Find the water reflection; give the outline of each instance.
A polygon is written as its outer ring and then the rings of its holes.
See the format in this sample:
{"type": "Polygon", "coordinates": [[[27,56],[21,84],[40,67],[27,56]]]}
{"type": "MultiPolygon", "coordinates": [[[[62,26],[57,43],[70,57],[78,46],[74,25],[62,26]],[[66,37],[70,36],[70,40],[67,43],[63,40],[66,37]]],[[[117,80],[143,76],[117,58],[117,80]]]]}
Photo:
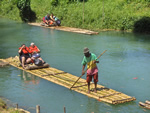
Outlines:
{"type": "Polygon", "coordinates": [[[33,75],[24,71],[22,71],[21,78],[22,82],[23,80],[25,84],[34,85],[36,85],[40,83],[40,81],[39,77],[33,75]]]}

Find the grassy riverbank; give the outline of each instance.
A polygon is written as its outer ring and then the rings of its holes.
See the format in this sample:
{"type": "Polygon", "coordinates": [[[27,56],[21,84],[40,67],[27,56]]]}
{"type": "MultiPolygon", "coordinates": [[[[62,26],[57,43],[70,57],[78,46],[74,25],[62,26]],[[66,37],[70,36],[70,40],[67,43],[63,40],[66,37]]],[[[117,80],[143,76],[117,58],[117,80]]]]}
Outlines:
{"type": "Polygon", "coordinates": [[[15,110],[17,109],[14,108],[7,108],[7,106],[3,99],[0,98],[0,113],[29,113],[29,112],[22,109],[15,110]]]}
{"type": "MultiPolygon", "coordinates": [[[[14,109],[7,109],[6,103],[2,99],[0,99],[0,113],[21,113],[21,112],[18,111],[18,110],[14,110],[14,109]]],[[[22,113],[23,113],[23,112],[22,113]]]]}
{"type": "MultiPolygon", "coordinates": [[[[62,20],[62,25],[65,26],[73,27],[82,28],[99,31],[100,30],[104,29],[125,30],[131,30],[135,31],[135,28],[140,30],[141,32],[141,27],[144,27],[143,29],[147,32],[147,29],[149,30],[149,26],[146,29],[145,26],[146,25],[150,25],[150,0],[98,0],[85,0],[84,6],[82,0],[31,0],[30,5],[31,10],[36,14],[36,22],[40,22],[42,17],[49,13],[53,12],[52,13],[62,20]],[[84,7],[84,21],[83,18],[83,5],[84,7]]],[[[11,18],[11,19],[21,21],[20,15],[19,14],[19,10],[16,5],[18,0],[0,0],[0,15],[4,17],[11,18]]],[[[28,0],[19,0],[22,1],[30,1],[28,0]]]]}

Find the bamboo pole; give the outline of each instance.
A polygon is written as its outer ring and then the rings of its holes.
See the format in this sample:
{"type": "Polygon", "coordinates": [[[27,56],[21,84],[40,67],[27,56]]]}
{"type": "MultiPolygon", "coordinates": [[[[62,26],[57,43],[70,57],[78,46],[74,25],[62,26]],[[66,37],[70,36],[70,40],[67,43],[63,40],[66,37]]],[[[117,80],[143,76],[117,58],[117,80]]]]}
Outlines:
{"type": "MultiPolygon", "coordinates": [[[[78,81],[83,75],[83,73],[76,81],[70,88],[71,89],[78,81]]],[[[106,50],[98,56],[96,60],[100,58],[107,50],[106,50]]],[[[83,72],[85,73],[88,69],[88,68],[83,72]]],[[[90,68],[93,63],[89,66],[90,68]]]]}
{"type": "Polygon", "coordinates": [[[16,109],[18,109],[18,104],[16,104],[16,109]]]}
{"type": "Polygon", "coordinates": [[[36,113],[40,113],[40,106],[38,104],[36,107],[36,113]]]}
{"type": "Polygon", "coordinates": [[[66,113],[66,107],[64,105],[64,113],[66,113]]]}

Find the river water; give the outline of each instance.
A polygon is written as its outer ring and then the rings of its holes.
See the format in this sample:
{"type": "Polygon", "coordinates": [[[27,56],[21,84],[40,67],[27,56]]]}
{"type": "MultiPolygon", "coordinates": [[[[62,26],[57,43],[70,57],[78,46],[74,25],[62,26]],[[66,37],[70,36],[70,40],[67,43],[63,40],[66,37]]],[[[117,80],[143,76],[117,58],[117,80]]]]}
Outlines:
{"type": "MultiPolygon", "coordinates": [[[[32,26],[23,23],[19,23],[1,18],[0,21],[0,58],[4,59],[9,57],[18,55],[18,49],[24,42],[28,47],[32,41],[40,48],[42,58],[53,67],[59,69],[77,76],[80,76],[82,67],[81,62],[83,58],[83,47],[89,47],[90,51],[94,53],[98,56],[105,50],[108,51],[99,59],[100,63],[98,64],[99,72],[99,80],[98,84],[100,84],[131,96],[135,97],[138,100],[131,102],[126,103],[118,105],[112,105],[102,102],[93,99],[71,90],[35,76],[26,72],[11,66],[0,68],[0,96],[8,99],[13,103],[18,103],[20,107],[25,109],[31,112],[31,113],[35,113],[35,109],[36,105],[40,105],[41,109],[41,113],[63,113],[64,105],[66,108],[66,113],[92,113],[90,112],[98,113],[149,113],[150,110],[144,109],[137,104],[141,101],[150,100],[150,35],[145,35],[111,31],[107,32],[101,32],[97,35],[87,35],[67,32],[55,30],[39,27],[32,26]]],[[[85,79],[85,75],[81,78],[85,79]]]]}

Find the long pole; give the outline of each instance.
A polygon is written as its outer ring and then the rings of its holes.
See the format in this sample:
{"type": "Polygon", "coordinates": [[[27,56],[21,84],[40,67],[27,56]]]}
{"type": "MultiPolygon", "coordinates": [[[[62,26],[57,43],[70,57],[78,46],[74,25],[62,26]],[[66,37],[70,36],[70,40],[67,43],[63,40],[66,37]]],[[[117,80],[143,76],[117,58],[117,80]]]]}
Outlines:
{"type": "MultiPolygon", "coordinates": [[[[71,89],[78,81],[84,74],[82,74],[74,83],[70,88],[71,89]]],[[[100,58],[107,50],[106,50],[98,56],[96,60],[100,58]]],[[[85,73],[88,69],[88,68],[83,72],[85,73]]],[[[93,63],[89,66],[90,69],[90,67],[93,63]]]]}

